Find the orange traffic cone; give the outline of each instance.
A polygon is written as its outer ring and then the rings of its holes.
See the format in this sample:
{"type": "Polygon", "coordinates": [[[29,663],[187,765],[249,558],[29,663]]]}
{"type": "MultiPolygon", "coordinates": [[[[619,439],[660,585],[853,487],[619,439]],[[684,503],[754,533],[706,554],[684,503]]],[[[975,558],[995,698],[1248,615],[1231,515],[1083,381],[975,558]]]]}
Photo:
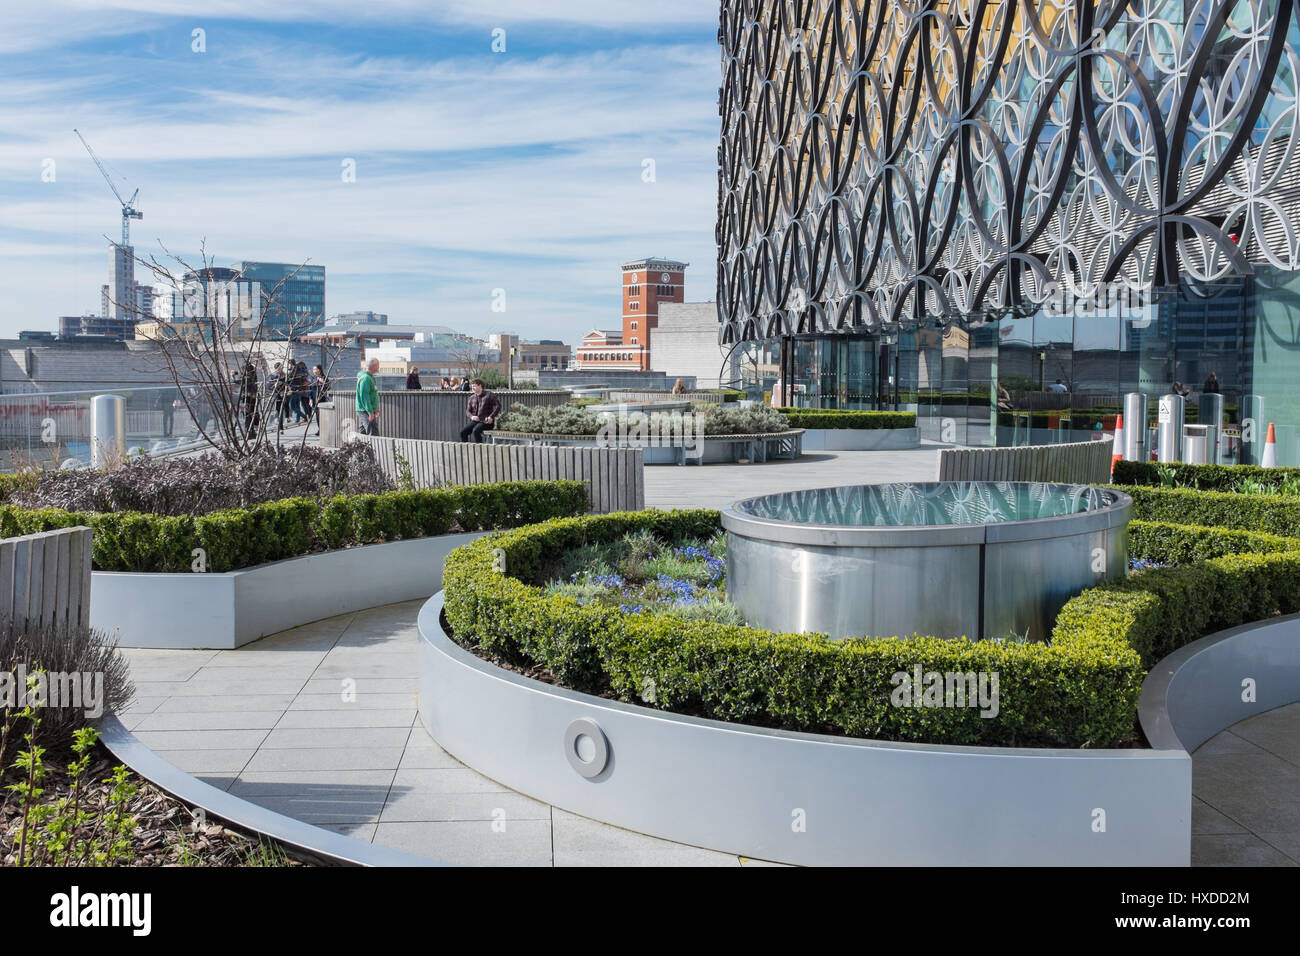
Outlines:
{"type": "Polygon", "coordinates": [[[1116,462],[1123,458],[1125,436],[1124,431],[1123,416],[1121,414],[1117,416],[1117,420],[1115,428],[1111,472],[1113,477],[1114,470],[1116,462]]]}
{"type": "Polygon", "coordinates": [[[1275,428],[1274,423],[1270,422],[1268,426],[1265,445],[1261,461],[1261,466],[1267,468],[1277,468],[1277,462],[1275,428]]]}

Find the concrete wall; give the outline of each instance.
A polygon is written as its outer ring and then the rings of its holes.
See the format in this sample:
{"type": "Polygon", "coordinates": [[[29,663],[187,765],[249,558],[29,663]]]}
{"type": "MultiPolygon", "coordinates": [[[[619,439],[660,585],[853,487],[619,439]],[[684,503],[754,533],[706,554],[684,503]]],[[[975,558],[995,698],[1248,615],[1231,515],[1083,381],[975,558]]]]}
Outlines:
{"type": "MultiPolygon", "coordinates": [[[[623,369],[594,369],[556,371],[551,369],[538,371],[538,384],[540,389],[549,389],[590,384],[606,384],[612,387],[663,391],[672,389],[676,376],[670,378],[664,372],[623,369]]],[[[688,388],[700,387],[692,376],[685,376],[684,386],[688,388]]]]}
{"type": "MultiPolygon", "coordinates": [[[[670,381],[678,377],[694,376],[699,388],[712,388],[720,385],[720,373],[728,349],[718,344],[719,327],[716,302],[661,303],[657,327],[653,329],[650,340],[652,369],[664,372],[670,381]]],[[[727,380],[735,379],[735,374],[729,371],[721,376],[727,380]]]]}

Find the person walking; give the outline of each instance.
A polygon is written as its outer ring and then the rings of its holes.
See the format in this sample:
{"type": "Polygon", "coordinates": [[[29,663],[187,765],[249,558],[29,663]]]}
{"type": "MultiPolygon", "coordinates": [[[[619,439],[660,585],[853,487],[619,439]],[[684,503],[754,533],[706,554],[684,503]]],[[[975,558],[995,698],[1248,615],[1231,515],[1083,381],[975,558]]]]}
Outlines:
{"type": "Polygon", "coordinates": [[[277,431],[282,430],[287,409],[286,398],[286,377],[282,363],[276,362],[271,373],[267,378],[266,389],[271,397],[272,409],[277,418],[277,431]]]}
{"type": "Polygon", "coordinates": [[[418,369],[412,368],[406,377],[405,386],[406,390],[421,390],[422,386],[419,375],[418,369]]]}
{"type": "Polygon", "coordinates": [[[367,435],[379,436],[379,410],[377,389],[374,378],[380,364],[378,358],[371,358],[363,367],[357,376],[356,399],[359,433],[367,435]]]}
{"type": "Polygon", "coordinates": [[[317,427],[315,434],[317,436],[321,435],[320,428],[319,405],[323,402],[330,401],[330,383],[319,364],[312,367],[309,382],[310,398],[312,414],[315,418],[317,427]]]}
{"type": "Polygon", "coordinates": [[[460,439],[463,443],[472,440],[476,443],[483,443],[483,431],[494,429],[496,420],[500,413],[501,408],[499,400],[492,392],[485,390],[483,380],[475,378],[471,384],[471,394],[467,402],[466,416],[470,422],[461,430],[460,439]]]}
{"type": "Polygon", "coordinates": [[[244,366],[243,373],[239,381],[239,404],[242,411],[246,438],[250,440],[257,438],[261,423],[258,405],[259,401],[259,379],[256,366],[249,360],[244,366]]]}
{"type": "Polygon", "coordinates": [[[310,420],[311,414],[309,387],[309,377],[306,362],[296,361],[293,366],[289,381],[290,396],[290,409],[295,415],[294,424],[310,420]]]}
{"type": "Polygon", "coordinates": [[[458,387],[460,391],[471,391],[472,389],[471,380],[468,378],[464,378],[458,387]]]}
{"type": "Polygon", "coordinates": [[[171,437],[174,423],[175,401],[172,389],[159,389],[156,393],[156,407],[162,412],[162,438],[171,437]]]}

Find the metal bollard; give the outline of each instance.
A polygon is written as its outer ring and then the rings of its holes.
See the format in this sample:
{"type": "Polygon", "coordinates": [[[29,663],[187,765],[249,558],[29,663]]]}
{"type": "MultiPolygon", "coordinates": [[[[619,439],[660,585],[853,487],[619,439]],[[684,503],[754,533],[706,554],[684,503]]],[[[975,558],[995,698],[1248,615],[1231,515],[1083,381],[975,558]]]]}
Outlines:
{"type": "Polygon", "coordinates": [[[1125,394],[1123,404],[1123,413],[1125,425],[1125,431],[1123,447],[1123,456],[1126,461],[1146,461],[1148,457],[1147,450],[1147,417],[1148,413],[1147,396],[1141,393],[1135,392],[1125,394]]]}
{"type": "Polygon", "coordinates": [[[94,396],[91,401],[91,468],[104,468],[112,461],[122,461],[126,452],[125,401],[121,396],[106,394],[94,396]]]}
{"type": "Polygon", "coordinates": [[[1224,411],[1224,399],[1222,394],[1211,393],[1202,395],[1199,400],[1198,414],[1199,424],[1207,426],[1206,441],[1206,464],[1221,464],[1223,456],[1223,442],[1222,438],[1224,411]]]}
{"type": "Polygon", "coordinates": [[[1180,395],[1170,393],[1160,397],[1158,411],[1158,431],[1157,444],[1158,461],[1165,463],[1182,461],[1182,443],[1185,421],[1185,399],[1180,395]]]}

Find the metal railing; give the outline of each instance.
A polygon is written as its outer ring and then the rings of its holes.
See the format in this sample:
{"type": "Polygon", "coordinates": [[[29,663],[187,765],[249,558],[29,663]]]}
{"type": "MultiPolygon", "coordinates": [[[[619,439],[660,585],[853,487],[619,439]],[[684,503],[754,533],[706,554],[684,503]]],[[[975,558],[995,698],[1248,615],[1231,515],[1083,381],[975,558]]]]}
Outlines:
{"type": "Polygon", "coordinates": [[[111,433],[112,447],[124,454],[140,452],[156,455],[188,450],[206,444],[200,432],[201,425],[211,434],[215,424],[198,387],[152,386],[114,389],[21,393],[0,395],[0,471],[10,472],[35,468],[48,469],[91,464],[96,455],[95,397],[115,396],[121,399],[122,421],[100,422],[100,448],[104,447],[104,436],[111,433]]]}

